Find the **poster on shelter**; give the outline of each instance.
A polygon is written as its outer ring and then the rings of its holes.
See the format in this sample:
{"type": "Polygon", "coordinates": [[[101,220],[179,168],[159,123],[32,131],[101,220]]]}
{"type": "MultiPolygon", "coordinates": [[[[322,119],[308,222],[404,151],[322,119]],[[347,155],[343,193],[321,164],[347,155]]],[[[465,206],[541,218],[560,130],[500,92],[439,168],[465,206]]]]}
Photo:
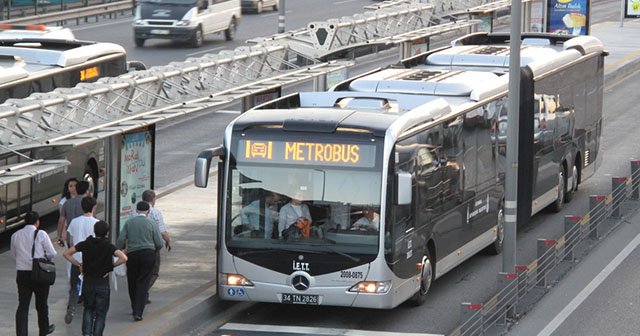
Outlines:
{"type": "Polygon", "coordinates": [[[560,34],[577,35],[588,35],[589,31],[589,0],[548,0],[547,7],[547,32],[560,34]]]}
{"type": "Polygon", "coordinates": [[[122,135],[120,177],[119,220],[120,229],[124,224],[134,213],[136,207],[136,203],[142,200],[141,197],[144,191],[152,188],[151,182],[153,162],[152,152],[153,148],[153,138],[151,130],[144,130],[122,135]]]}
{"type": "Polygon", "coordinates": [[[639,18],[640,16],[640,0],[625,0],[625,18],[639,18]]]}

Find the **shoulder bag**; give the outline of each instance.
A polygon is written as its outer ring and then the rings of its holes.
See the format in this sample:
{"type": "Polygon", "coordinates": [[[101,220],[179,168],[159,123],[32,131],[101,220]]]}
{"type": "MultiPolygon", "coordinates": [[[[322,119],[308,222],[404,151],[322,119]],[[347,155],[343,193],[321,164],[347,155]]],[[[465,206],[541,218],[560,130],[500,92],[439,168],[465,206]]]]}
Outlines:
{"type": "Polygon", "coordinates": [[[56,271],[54,262],[47,259],[46,256],[46,252],[44,250],[45,258],[34,258],[35,245],[37,236],[39,229],[36,229],[34,236],[34,240],[32,248],[32,271],[31,278],[34,283],[41,285],[46,285],[50,286],[54,284],[56,276],[56,271]]]}

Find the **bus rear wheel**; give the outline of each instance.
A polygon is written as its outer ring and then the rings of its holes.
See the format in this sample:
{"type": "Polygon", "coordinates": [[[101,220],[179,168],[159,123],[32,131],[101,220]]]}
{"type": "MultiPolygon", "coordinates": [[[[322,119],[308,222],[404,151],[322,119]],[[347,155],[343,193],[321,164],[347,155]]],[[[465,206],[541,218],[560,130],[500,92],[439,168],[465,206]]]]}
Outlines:
{"type": "Polygon", "coordinates": [[[411,303],[416,306],[422,305],[425,302],[433,280],[433,266],[428,252],[422,259],[421,267],[420,288],[416,294],[411,298],[411,303]]]}
{"type": "Polygon", "coordinates": [[[579,175],[578,169],[576,164],[574,163],[572,167],[571,184],[567,186],[566,191],[564,196],[564,200],[566,203],[570,202],[573,198],[574,192],[577,191],[578,187],[578,173],[579,175]]]}
{"type": "Polygon", "coordinates": [[[504,240],[504,221],[505,223],[504,214],[504,210],[501,205],[499,209],[498,208],[496,227],[496,241],[492,244],[487,247],[485,251],[489,254],[496,255],[500,254],[502,252],[504,240]]]}
{"type": "Polygon", "coordinates": [[[566,176],[564,168],[561,166],[558,174],[557,195],[557,199],[552,203],[550,207],[553,212],[559,212],[563,210],[565,200],[566,188],[566,176]]]}
{"type": "Polygon", "coordinates": [[[90,162],[86,167],[85,169],[85,173],[83,175],[83,180],[89,182],[89,194],[95,198],[96,200],[98,197],[98,175],[97,168],[92,166],[90,162]]]}

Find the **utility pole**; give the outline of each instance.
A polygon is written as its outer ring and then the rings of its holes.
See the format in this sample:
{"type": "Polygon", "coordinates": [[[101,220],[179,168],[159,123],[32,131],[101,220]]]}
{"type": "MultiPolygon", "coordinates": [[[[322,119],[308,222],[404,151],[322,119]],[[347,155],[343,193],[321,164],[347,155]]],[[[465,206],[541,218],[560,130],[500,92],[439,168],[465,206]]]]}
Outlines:
{"type": "MultiPolygon", "coordinates": [[[[518,163],[518,144],[520,93],[520,58],[522,7],[522,0],[513,0],[511,11],[510,42],[508,112],[507,119],[508,125],[507,129],[506,174],[505,187],[506,191],[504,208],[505,214],[503,260],[502,271],[506,273],[513,273],[516,262],[517,205],[518,163]]],[[[526,203],[520,206],[528,206],[526,203]]]]}
{"type": "Polygon", "coordinates": [[[278,0],[278,33],[284,33],[285,31],[285,0],[278,0]]]}

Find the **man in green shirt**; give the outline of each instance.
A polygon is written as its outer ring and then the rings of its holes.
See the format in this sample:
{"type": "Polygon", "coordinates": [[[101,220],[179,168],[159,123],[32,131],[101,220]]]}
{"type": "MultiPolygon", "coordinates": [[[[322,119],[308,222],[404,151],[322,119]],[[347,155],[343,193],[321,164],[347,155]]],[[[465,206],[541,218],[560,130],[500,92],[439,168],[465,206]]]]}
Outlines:
{"type": "Polygon", "coordinates": [[[136,214],[126,222],[124,226],[121,230],[116,245],[119,249],[125,250],[128,258],[127,265],[127,276],[128,288],[132,309],[133,319],[136,321],[141,321],[148,293],[149,285],[155,260],[155,251],[161,249],[163,245],[162,239],[157,226],[151,219],[147,217],[150,208],[148,203],[142,201],[136,204],[136,214]]]}

